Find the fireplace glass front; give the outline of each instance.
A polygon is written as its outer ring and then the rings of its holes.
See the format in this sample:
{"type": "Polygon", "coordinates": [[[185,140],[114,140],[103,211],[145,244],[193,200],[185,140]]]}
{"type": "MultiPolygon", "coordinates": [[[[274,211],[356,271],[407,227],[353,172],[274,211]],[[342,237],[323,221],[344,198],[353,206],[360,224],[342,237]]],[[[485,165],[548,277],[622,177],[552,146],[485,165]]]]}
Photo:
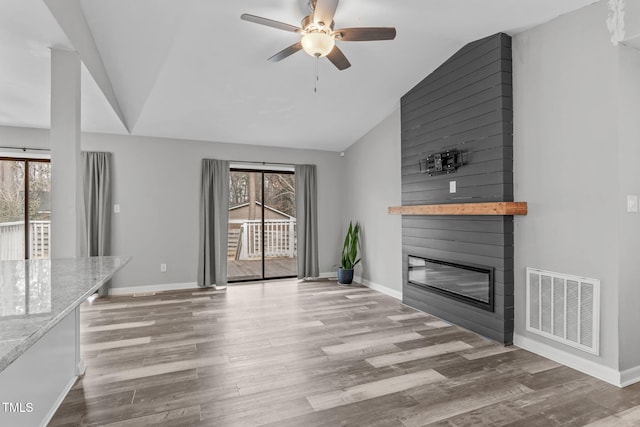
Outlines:
{"type": "Polygon", "coordinates": [[[493,267],[463,264],[440,260],[425,258],[409,255],[408,260],[408,283],[478,307],[493,312],[494,272],[493,267]]]}

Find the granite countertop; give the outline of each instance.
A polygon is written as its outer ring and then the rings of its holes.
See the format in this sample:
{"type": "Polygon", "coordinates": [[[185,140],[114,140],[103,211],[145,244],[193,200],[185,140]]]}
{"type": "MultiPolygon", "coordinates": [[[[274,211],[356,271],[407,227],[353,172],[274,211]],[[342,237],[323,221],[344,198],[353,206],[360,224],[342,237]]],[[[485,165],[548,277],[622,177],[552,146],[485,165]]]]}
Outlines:
{"type": "Polygon", "coordinates": [[[0,373],[46,333],[92,294],[129,261],[131,257],[117,257],[97,257],[74,259],[48,259],[13,261],[0,261],[0,373]]]}

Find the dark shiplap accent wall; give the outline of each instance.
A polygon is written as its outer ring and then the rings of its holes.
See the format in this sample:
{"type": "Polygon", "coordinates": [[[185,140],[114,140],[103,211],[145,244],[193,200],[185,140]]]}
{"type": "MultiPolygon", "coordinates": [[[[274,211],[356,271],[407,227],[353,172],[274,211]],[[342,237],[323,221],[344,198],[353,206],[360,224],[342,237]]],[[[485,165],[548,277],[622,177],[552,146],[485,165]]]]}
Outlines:
{"type": "MultiPolygon", "coordinates": [[[[402,205],[513,201],[513,167],[511,38],[504,34],[498,34],[466,45],[401,99],[402,151],[402,205]],[[419,160],[430,154],[456,148],[464,152],[465,164],[456,173],[431,177],[419,172],[419,160]],[[457,184],[457,193],[449,194],[449,183],[454,179],[457,184]]],[[[513,216],[404,216],[402,224],[403,234],[403,302],[506,344],[512,343],[513,327],[513,216]],[[495,267],[495,309],[492,313],[407,284],[407,258],[408,254],[463,263],[480,264],[495,267]]]]}

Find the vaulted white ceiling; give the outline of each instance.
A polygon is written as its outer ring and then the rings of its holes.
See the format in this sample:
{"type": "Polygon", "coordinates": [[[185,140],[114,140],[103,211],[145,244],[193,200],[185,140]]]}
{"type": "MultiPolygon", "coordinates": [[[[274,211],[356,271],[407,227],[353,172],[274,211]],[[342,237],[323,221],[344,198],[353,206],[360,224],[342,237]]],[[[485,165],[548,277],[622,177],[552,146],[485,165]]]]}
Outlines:
{"type": "Polygon", "coordinates": [[[337,42],[353,66],[340,72],[324,58],[319,61],[318,92],[314,93],[315,59],[301,51],[275,64],[265,59],[299,40],[299,35],[239,20],[244,12],[296,25],[308,11],[307,0],[251,0],[228,2],[204,0],[46,0],[0,0],[0,125],[49,127],[50,74],[50,46],[78,50],[87,67],[83,69],[82,130],[112,133],[131,133],[141,135],[340,151],[353,143],[397,107],[400,97],[468,42],[499,32],[513,34],[589,4],[596,0],[373,0],[341,0],[335,16],[336,27],[395,26],[398,34],[394,41],[337,42]]]}

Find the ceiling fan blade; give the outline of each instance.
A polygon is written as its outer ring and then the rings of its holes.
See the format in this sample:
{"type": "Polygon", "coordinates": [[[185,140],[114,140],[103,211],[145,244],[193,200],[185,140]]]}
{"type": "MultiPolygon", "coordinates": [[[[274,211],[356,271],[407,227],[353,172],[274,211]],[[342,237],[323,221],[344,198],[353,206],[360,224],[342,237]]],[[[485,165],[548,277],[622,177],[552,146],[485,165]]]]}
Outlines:
{"type": "Polygon", "coordinates": [[[249,14],[242,14],[240,19],[247,21],[259,24],[278,29],[286,31],[295,32],[299,32],[303,30],[298,27],[292,25],[269,19],[249,14]]]}
{"type": "Polygon", "coordinates": [[[315,8],[313,13],[314,21],[317,24],[321,22],[326,26],[330,26],[333,21],[334,16],[338,5],[338,0],[316,0],[315,4],[315,8]]]}
{"type": "Polygon", "coordinates": [[[327,56],[327,57],[339,70],[343,70],[352,66],[346,57],[340,49],[336,45],[332,50],[327,56]]]}
{"type": "Polygon", "coordinates": [[[302,49],[301,41],[296,43],[288,47],[277,53],[268,59],[268,61],[273,62],[277,62],[293,54],[302,49]]]}
{"type": "Polygon", "coordinates": [[[364,41],[387,40],[393,40],[396,36],[396,29],[392,27],[363,27],[361,28],[346,28],[335,30],[336,38],[342,41],[364,41]]]}

